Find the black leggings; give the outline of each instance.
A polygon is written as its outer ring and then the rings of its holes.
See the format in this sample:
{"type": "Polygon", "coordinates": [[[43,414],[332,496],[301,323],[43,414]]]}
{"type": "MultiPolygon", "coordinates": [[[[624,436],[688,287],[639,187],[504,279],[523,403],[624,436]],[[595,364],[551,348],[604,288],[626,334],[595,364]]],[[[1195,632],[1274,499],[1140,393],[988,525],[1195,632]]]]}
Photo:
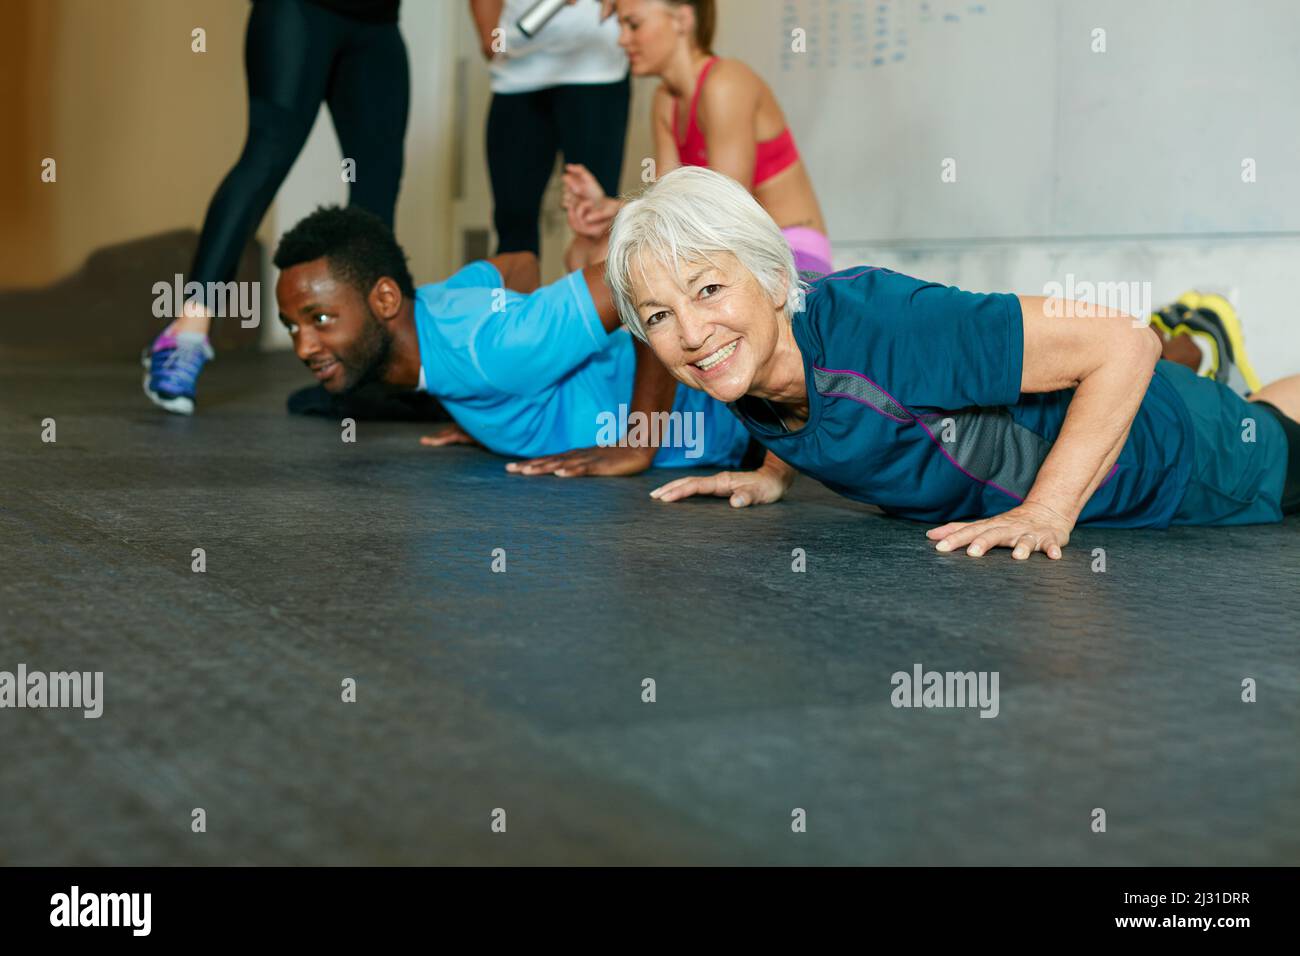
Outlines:
{"type": "MultiPolygon", "coordinates": [[[[368,23],[337,14],[302,0],[255,0],[248,24],[244,48],[249,101],[249,130],[243,152],[214,195],[207,212],[190,279],[199,282],[229,282],[234,276],[240,255],[294,163],[314,123],[322,100],[328,105],[344,158],[355,160],[355,182],[350,184],[350,203],[369,210],[392,226],[403,164],[403,147],[409,104],[409,69],[405,45],[396,24],[368,23]]],[[[341,176],[341,166],[319,171],[321,176],[341,176]]]]}
{"type": "Polygon", "coordinates": [[[1263,407],[1275,416],[1281,425],[1288,441],[1288,461],[1281,504],[1281,509],[1285,515],[1300,513],[1300,423],[1293,420],[1275,406],[1265,401],[1256,400],[1253,404],[1263,407]]]}
{"type": "Polygon", "coordinates": [[[557,151],[563,152],[565,162],[585,164],[609,196],[617,196],[624,155],[630,100],[630,78],[613,83],[562,85],[527,93],[493,95],[487,125],[487,157],[494,200],[494,223],[498,236],[498,253],[523,251],[540,252],[539,224],[541,200],[554,168],[557,151]]]}

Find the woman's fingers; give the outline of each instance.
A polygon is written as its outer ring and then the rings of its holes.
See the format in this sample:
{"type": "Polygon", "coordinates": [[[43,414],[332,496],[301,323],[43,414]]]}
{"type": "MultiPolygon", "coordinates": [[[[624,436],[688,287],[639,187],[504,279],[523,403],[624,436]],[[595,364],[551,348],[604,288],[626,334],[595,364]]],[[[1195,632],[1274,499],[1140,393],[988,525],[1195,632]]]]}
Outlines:
{"type": "Polygon", "coordinates": [[[1009,544],[1014,533],[1005,526],[996,526],[986,529],[975,535],[967,548],[967,555],[974,557],[979,557],[1001,544],[1009,544]]]}
{"type": "Polygon", "coordinates": [[[1033,533],[1020,534],[1014,543],[1012,555],[1015,560],[1027,560],[1031,554],[1041,546],[1042,540],[1041,536],[1033,533]]]}
{"type": "Polygon", "coordinates": [[[967,524],[953,523],[953,527],[946,525],[926,533],[933,538],[940,538],[935,548],[942,552],[954,551],[964,547],[968,556],[979,557],[998,547],[1012,548],[1012,557],[1018,560],[1027,560],[1034,551],[1041,551],[1054,560],[1060,559],[1062,551],[1056,533],[1047,529],[1027,527],[1023,524],[996,524],[991,520],[967,524]]]}
{"type": "Polygon", "coordinates": [[[670,482],[652,491],[649,496],[658,500],[668,502],[675,501],[698,494],[705,493],[700,484],[700,478],[686,478],[670,482]]]}
{"type": "MultiPolygon", "coordinates": [[[[1001,530],[1001,526],[994,526],[987,520],[964,525],[946,536],[936,544],[937,550],[944,552],[952,551],[962,547],[971,546],[983,535],[995,530],[1001,530]]],[[[975,554],[982,553],[987,547],[982,547],[978,552],[971,552],[975,554]]]]}
{"type": "Polygon", "coordinates": [[[729,503],[733,508],[740,508],[777,501],[783,496],[784,488],[779,481],[770,480],[760,472],[723,472],[711,476],[682,478],[665,484],[651,492],[651,497],[664,501],[675,501],[695,495],[707,495],[730,498],[729,503]]]}
{"type": "Polygon", "coordinates": [[[748,480],[739,480],[732,483],[732,495],[730,503],[734,507],[745,507],[751,505],[772,503],[781,499],[784,490],[779,484],[764,480],[760,477],[753,477],[748,480]]]}
{"type": "Polygon", "coordinates": [[[676,490],[692,479],[678,479],[667,483],[654,489],[650,492],[650,497],[660,500],[670,501],[677,500],[676,490]]]}
{"type": "Polygon", "coordinates": [[[1061,556],[1061,548],[1055,532],[1046,531],[1027,531],[1020,535],[1014,544],[1013,557],[1023,560],[1027,559],[1034,551],[1041,551],[1053,560],[1059,560],[1061,556]]]}
{"type": "Polygon", "coordinates": [[[721,496],[730,495],[732,490],[730,473],[720,473],[712,476],[702,477],[695,476],[674,480],[650,492],[651,497],[663,501],[674,501],[699,494],[721,496]]]}
{"type": "Polygon", "coordinates": [[[965,522],[950,522],[940,527],[928,530],[925,535],[933,540],[943,538],[960,528],[965,526],[965,522]]]}
{"type": "Polygon", "coordinates": [[[454,427],[433,435],[421,437],[420,444],[431,447],[439,447],[454,444],[467,444],[472,442],[471,438],[465,433],[454,427]]]}
{"type": "Polygon", "coordinates": [[[936,545],[937,550],[944,552],[951,551],[964,546],[973,540],[983,530],[988,527],[987,522],[974,522],[972,523],[956,523],[956,528],[943,535],[936,545]]]}

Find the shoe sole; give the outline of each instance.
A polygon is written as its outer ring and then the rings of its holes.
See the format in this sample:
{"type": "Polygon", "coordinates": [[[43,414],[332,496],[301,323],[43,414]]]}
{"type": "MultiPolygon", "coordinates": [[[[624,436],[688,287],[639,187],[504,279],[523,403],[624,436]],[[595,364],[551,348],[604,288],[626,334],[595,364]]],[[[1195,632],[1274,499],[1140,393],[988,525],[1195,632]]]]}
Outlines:
{"type": "Polygon", "coordinates": [[[192,416],[194,412],[194,404],[193,399],[183,396],[178,396],[167,398],[150,389],[149,385],[151,366],[147,350],[142,356],[142,364],[144,371],[142,384],[144,393],[154,404],[170,413],[187,416],[192,416]]]}
{"type": "Polygon", "coordinates": [[[1198,309],[1213,313],[1220,321],[1232,347],[1234,363],[1252,392],[1257,391],[1263,384],[1251,365],[1245,353],[1243,329],[1232,305],[1222,296],[1215,294],[1199,296],[1198,309]]]}

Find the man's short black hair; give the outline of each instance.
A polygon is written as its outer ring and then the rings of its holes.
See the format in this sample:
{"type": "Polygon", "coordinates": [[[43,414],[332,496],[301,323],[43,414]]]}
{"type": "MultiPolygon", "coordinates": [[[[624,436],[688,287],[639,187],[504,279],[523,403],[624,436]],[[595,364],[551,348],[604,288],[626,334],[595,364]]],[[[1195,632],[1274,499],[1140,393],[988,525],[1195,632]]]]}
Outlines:
{"type": "Polygon", "coordinates": [[[395,281],[405,296],[414,299],[415,291],[404,253],[390,228],[374,214],[359,207],[322,206],[300,221],[281,238],[272,262],[281,270],[325,257],[336,279],[352,284],[365,297],[381,277],[389,277],[395,281]]]}

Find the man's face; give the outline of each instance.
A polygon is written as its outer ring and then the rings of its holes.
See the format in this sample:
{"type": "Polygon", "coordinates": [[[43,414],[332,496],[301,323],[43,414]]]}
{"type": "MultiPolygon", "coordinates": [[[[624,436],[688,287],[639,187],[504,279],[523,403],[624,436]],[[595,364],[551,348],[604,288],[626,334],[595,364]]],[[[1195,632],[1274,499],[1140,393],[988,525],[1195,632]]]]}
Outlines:
{"type": "Polygon", "coordinates": [[[715,262],[679,263],[673,268],[658,262],[632,263],[630,279],[633,303],[645,327],[649,346],[675,378],[724,402],[734,401],[750,391],[756,380],[760,381],[775,351],[779,336],[778,314],[784,309],[784,300],[775,301],[733,255],[725,253],[713,256],[715,262]]]}
{"type": "Polygon", "coordinates": [[[276,288],[280,320],[291,335],[297,356],[305,363],[325,389],[336,394],[351,390],[366,382],[383,378],[391,350],[391,331],[374,314],[366,298],[353,285],[335,280],[325,258],[289,267],[281,273],[276,288]]]}

